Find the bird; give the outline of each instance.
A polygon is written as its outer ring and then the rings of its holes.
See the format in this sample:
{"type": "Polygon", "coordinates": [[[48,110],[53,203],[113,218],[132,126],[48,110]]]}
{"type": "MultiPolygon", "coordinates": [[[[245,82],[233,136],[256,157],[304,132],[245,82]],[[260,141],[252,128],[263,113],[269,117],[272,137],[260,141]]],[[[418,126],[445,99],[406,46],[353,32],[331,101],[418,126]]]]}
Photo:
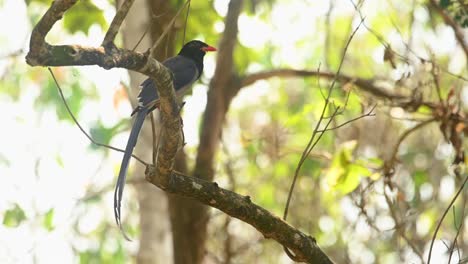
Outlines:
{"type": "MultiPolygon", "coordinates": [[[[138,137],[146,116],[152,111],[159,108],[159,96],[157,92],[156,85],[153,79],[148,78],[140,84],[141,90],[137,98],[138,104],[133,111],[131,116],[136,115],[126,146],[114,192],[114,214],[116,222],[121,232],[125,239],[130,240],[123,229],[121,221],[121,202],[127,174],[130,157],[137,142],[138,137]]],[[[173,85],[177,96],[182,96],[187,89],[196,81],[200,78],[204,67],[203,60],[206,53],[215,51],[217,49],[199,40],[193,40],[186,43],[176,56],[166,59],[162,64],[169,70],[172,75],[173,85]]]]}

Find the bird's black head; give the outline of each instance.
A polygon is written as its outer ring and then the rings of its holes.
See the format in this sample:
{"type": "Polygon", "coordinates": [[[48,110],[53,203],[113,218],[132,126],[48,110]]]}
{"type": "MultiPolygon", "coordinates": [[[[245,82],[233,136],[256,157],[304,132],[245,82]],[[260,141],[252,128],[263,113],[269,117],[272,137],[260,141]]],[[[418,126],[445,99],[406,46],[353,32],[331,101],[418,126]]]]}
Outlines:
{"type": "Polygon", "coordinates": [[[201,41],[197,40],[193,40],[185,44],[179,53],[179,55],[193,59],[196,61],[203,61],[203,58],[206,53],[206,52],[215,51],[217,49],[201,41]]]}

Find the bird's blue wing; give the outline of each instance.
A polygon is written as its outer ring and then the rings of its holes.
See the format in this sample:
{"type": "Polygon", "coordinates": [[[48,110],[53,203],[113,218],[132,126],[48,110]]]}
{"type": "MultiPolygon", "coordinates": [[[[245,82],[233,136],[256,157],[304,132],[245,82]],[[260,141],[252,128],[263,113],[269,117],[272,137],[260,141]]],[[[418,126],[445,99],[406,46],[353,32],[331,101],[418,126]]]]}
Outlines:
{"type": "Polygon", "coordinates": [[[171,58],[170,58],[163,62],[163,65],[171,71],[173,75],[173,82],[177,95],[181,95],[185,89],[189,87],[200,77],[200,73],[198,70],[194,61],[185,57],[181,56],[176,56],[171,58]]]}
{"type": "MultiPolygon", "coordinates": [[[[166,67],[171,71],[173,79],[173,83],[175,91],[178,96],[182,95],[187,88],[189,87],[200,77],[200,73],[197,68],[193,60],[187,58],[182,56],[175,56],[164,61],[163,64],[166,67]]],[[[138,100],[138,105],[133,111],[132,115],[139,111],[144,107],[151,106],[148,112],[151,112],[155,107],[154,102],[156,102],[159,98],[155,85],[155,82],[150,78],[149,78],[142,82],[140,86],[141,90],[137,98],[138,100]]]]}

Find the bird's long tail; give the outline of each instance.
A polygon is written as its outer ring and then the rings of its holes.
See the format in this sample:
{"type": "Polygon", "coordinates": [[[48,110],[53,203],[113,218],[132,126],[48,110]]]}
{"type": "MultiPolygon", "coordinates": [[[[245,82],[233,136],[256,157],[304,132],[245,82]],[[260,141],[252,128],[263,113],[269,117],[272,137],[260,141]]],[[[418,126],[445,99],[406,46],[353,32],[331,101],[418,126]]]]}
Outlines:
{"type": "Polygon", "coordinates": [[[126,176],[131,155],[136,144],[139,133],[141,129],[147,113],[148,112],[147,108],[141,108],[137,114],[132,128],[130,134],[125,150],[123,159],[121,165],[119,174],[115,189],[114,196],[114,213],[117,224],[119,228],[125,239],[130,240],[124,231],[121,222],[121,202],[126,179],[126,176]]]}

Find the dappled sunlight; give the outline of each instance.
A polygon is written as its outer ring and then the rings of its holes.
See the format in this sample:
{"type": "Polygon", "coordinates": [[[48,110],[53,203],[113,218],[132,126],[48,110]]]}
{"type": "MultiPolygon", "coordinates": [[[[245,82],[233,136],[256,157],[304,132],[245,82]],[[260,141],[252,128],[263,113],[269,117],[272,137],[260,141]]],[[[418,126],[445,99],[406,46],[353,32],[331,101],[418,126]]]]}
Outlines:
{"type": "MultiPolygon", "coordinates": [[[[183,230],[153,229],[143,224],[141,210],[153,210],[156,202],[163,210],[154,213],[151,223],[160,228],[162,221],[183,222],[200,213],[200,217],[209,217],[202,263],[292,263],[279,242],[278,233],[261,229],[275,227],[273,223],[255,225],[245,220],[253,215],[242,215],[248,206],[257,205],[276,216],[283,216],[293,178],[297,180],[291,195],[286,222],[317,241],[319,250],[338,263],[426,263],[431,249],[431,263],[456,263],[467,259],[468,219],[466,212],[467,192],[462,189],[466,175],[464,134],[468,133],[467,32],[453,7],[433,6],[430,2],[392,0],[366,1],[337,0],[323,1],[246,1],[237,19],[238,33],[226,38],[231,29],[225,20],[229,14],[229,0],[193,1],[187,18],[188,30],[184,33],[186,10],[177,18],[169,35],[156,50],[156,56],[169,57],[180,50],[182,43],[195,38],[205,41],[219,50],[204,56],[203,74],[182,99],[185,103],[181,113],[185,145],[176,146],[185,152],[183,173],[218,183],[209,187],[227,196],[226,188],[242,196],[227,209],[214,198],[201,201],[220,210],[210,209],[206,216],[190,207],[178,211],[169,207],[183,203],[169,196],[167,206],[164,192],[151,185],[159,198],[151,200],[143,187],[151,186],[144,179],[144,163],[152,163],[152,134],[148,117],[135,147],[144,152],[142,164],[131,158],[122,215],[125,230],[135,242],[125,243],[113,218],[113,190],[123,154],[94,144],[82,133],[69,114],[46,67],[30,67],[25,61],[32,30],[52,1],[34,0],[2,0],[0,4],[0,86],[0,107],[2,126],[0,134],[0,263],[143,263],[149,252],[164,258],[186,253],[170,247],[173,236],[204,230],[205,218],[183,230]],[[234,45],[234,53],[226,55],[227,43],[234,45]],[[216,112],[204,117],[207,105],[216,112]],[[139,251],[148,247],[146,255],[139,251]]],[[[118,60],[114,57],[109,70],[96,66],[51,67],[72,112],[86,132],[98,142],[124,149],[135,117],[130,116],[137,102],[134,76],[124,68],[111,68],[118,60]]],[[[53,27],[46,39],[50,45],[78,44],[84,47],[99,47],[116,13],[112,0],[80,1],[53,27]]],[[[127,17],[112,43],[121,48],[135,45],[139,39],[124,39],[129,28],[156,40],[163,30],[148,29],[168,24],[181,2],[166,5],[146,9],[144,24],[136,24],[127,17]]],[[[267,214],[258,209],[250,212],[260,219],[267,214]]],[[[142,44],[136,50],[144,53],[148,47],[142,44]]],[[[180,169],[179,163],[166,171],[180,169]]],[[[169,189],[177,196],[179,189],[169,189]]],[[[158,119],[163,113],[155,110],[158,119]]],[[[193,182],[193,189],[202,188],[193,182]]]]}

